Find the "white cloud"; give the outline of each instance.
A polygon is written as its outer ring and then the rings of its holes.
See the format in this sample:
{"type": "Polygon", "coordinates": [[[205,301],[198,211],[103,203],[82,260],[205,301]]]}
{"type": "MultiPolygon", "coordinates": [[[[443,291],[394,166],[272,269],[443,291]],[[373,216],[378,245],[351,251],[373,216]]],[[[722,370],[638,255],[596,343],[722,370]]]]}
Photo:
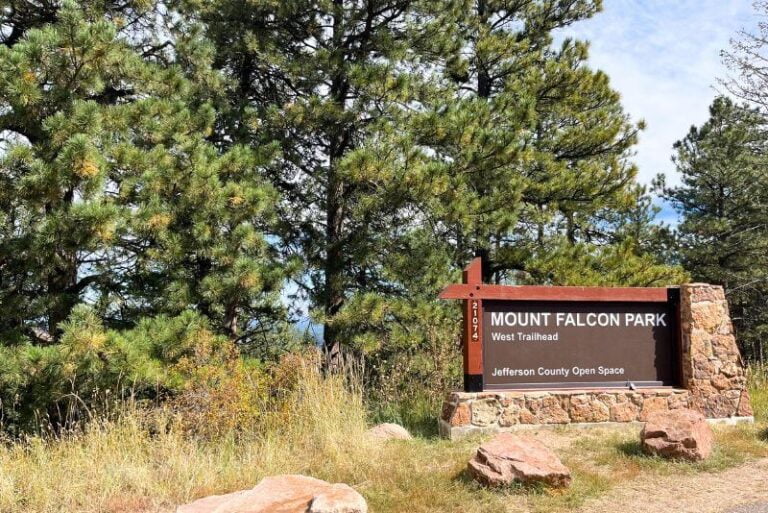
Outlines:
{"type": "Polygon", "coordinates": [[[604,11],[592,19],[575,25],[566,31],[567,35],[591,41],[590,64],[608,73],[614,86],[622,95],[622,102],[634,120],[645,119],[648,128],[642,133],[635,160],[640,169],[640,180],[646,184],[658,173],[666,174],[671,184],[678,181],[670,161],[673,143],[685,136],[690,126],[704,122],[708,116],[708,107],[717,92],[717,79],[725,76],[726,71],[721,62],[720,53],[741,28],[755,26],[751,0],[606,0],[604,11]]]}

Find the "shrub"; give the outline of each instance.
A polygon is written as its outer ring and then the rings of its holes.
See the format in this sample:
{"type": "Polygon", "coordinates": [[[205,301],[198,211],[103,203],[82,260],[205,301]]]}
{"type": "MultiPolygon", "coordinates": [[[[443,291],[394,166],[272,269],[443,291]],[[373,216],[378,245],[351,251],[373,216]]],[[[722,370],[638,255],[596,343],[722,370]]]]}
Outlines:
{"type": "Polygon", "coordinates": [[[27,344],[0,347],[0,405],[3,429],[12,435],[49,430],[60,431],[90,418],[108,416],[119,411],[125,401],[156,402],[181,393],[206,367],[231,360],[233,349],[232,343],[208,330],[207,321],[190,311],[174,317],[161,316],[143,320],[133,329],[121,331],[105,329],[96,314],[90,308],[79,306],[64,325],[60,343],[44,347],[27,344]]]}
{"type": "MultiPolygon", "coordinates": [[[[178,423],[164,421],[166,429],[156,430],[158,420],[163,421],[163,409],[155,409],[150,416],[145,409],[132,408],[117,418],[91,422],[79,429],[57,437],[33,436],[8,444],[0,444],[0,512],[50,513],[67,511],[119,513],[153,511],[172,511],[174,506],[208,495],[225,493],[252,487],[266,475],[302,473],[331,481],[364,486],[375,468],[395,460],[381,457],[383,445],[365,437],[366,415],[359,392],[350,391],[340,376],[324,377],[317,367],[317,357],[310,353],[288,355],[263,375],[274,376],[281,392],[272,394],[248,438],[239,440],[228,436],[207,440],[178,429],[178,423]]],[[[226,385],[226,381],[209,381],[214,389],[226,385]]]]}
{"type": "Polygon", "coordinates": [[[209,439],[235,434],[252,433],[257,431],[257,427],[268,407],[270,387],[270,380],[261,363],[254,359],[241,357],[234,345],[230,345],[227,352],[214,359],[207,355],[199,355],[184,358],[172,368],[184,376],[184,383],[182,391],[168,403],[178,425],[184,432],[209,439]]]}

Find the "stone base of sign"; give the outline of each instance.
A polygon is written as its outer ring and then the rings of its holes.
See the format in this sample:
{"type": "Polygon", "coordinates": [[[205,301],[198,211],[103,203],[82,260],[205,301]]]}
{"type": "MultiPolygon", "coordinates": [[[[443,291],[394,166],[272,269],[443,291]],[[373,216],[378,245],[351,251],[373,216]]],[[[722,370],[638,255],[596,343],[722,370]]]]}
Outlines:
{"type": "Polygon", "coordinates": [[[469,393],[459,392],[450,394],[444,404],[440,422],[440,431],[443,436],[454,439],[474,432],[491,432],[504,431],[527,425],[562,425],[578,423],[625,423],[643,421],[653,412],[690,407],[691,397],[689,391],[680,389],[644,389],[635,391],[624,389],[605,389],[590,391],[581,390],[521,391],[469,393]]]}
{"type": "Polygon", "coordinates": [[[689,408],[699,411],[708,419],[749,420],[753,415],[747,390],[744,369],[736,343],[727,304],[722,287],[703,284],[688,284],[681,287],[680,321],[681,325],[680,372],[680,388],[573,390],[462,392],[451,392],[444,403],[439,424],[441,435],[450,438],[457,438],[471,433],[504,431],[527,425],[597,424],[643,422],[652,412],[689,408]]]}
{"type": "MultiPolygon", "coordinates": [[[[440,435],[446,438],[455,439],[478,433],[493,433],[547,427],[569,426],[576,427],[607,427],[625,425],[642,425],[651,413],[692,407],[692,396],[687,389],[645,389],[632,391],[624,389],[605,389],[597,391],[534,391],[470,393],[458,392],[452,393],[446,398],[439,424],[440,435]]],[[[754,421],[753,416],[733,416],[707,419],[713,424],[734,424],[754,421]]]]}
{"type": "Polygon", "coordinates": [[[716,425],[733,426],[741,424],[753,424],[755,420],[754,416],[741,416],[739,417],[718,418],[710,419],[706,419],[710,425],[716,425]]]}

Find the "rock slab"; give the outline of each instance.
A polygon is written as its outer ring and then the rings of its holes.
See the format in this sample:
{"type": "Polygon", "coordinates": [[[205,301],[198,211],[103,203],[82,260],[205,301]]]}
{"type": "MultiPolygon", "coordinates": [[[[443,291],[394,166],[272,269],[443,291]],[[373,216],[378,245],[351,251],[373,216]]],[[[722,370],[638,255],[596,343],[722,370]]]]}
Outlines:
{"type": "Polygon", "coordinates": [[[475,455],[468,463],[468,471],[476,480],[487,486],[503,486],[517,482],[527,485],[539,483],[554,487],[568,487],[572,481],[569,469],[564,466],[556,454],[534,438],[507,433],[500,433],[490,441],[480,446],[475,455]]]}
{"type": "Polygon", "coordinates": [[[367,504],[362,496],[346,484],[331,484],[325,481],[301,475],[283,475],[264,478],[254,489],[235,492],[230,494],[207,497],[177,508],[176,513],[367,513],[367,504]]]}
{"type": "Polygon", "coordinates": [[[411,434],[403,427],[398,424],[390,423],[383,423],[375,426],[368,431],[369,436],[382,440],[411,440],[412,438],[411,434]]]}
{"type": "Polygon", "coordinates": [[[690,461],[701,461],[709,457],[712,451],[714,438],[711,428],[701,413],[687,409],[665,412],[657,412],[650,415],[641,433],[641,444],[644,452],[670,459],[682,459],[690,461]]]}

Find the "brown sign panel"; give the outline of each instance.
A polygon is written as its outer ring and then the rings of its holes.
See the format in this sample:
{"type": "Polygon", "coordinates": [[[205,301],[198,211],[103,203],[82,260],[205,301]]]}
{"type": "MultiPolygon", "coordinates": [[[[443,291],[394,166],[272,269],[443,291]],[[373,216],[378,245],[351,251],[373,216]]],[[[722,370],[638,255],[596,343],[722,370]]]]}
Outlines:
{"type": "Polygon", "coordinates": [[[675,306],[672,302],[588,301],[526,301],[484,300],[482,305],[483,375],[483,389],[490,390],[521,388],[635,386],[658,386],[675,384],[676,364],[677,319],[675,306]]]}

